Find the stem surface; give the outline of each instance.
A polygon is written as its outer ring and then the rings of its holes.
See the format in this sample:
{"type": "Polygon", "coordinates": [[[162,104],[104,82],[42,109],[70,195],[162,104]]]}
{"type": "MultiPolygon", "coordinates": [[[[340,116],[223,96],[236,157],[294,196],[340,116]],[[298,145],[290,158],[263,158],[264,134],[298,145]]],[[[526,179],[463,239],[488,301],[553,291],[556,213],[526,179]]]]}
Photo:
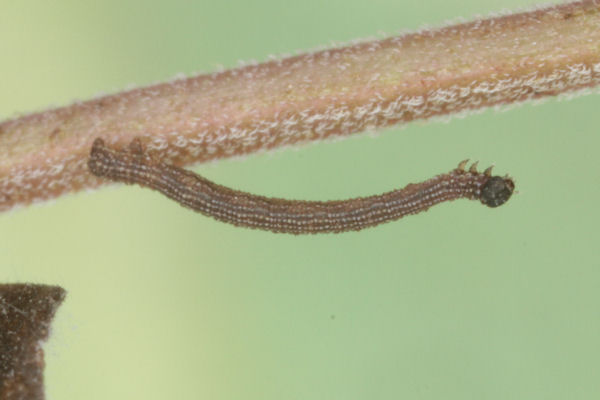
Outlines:
{"type": "Polygon", "coordinates": [[[105,181],[90,174],[86,165],[93,139],[101,137],[111,146],[124,147],[136,137],[141,137],[149,152],[166,161],[179,166],[358,132],[404,122],[548,96],[595,86],[600,82],[600,0],[585,0],[518,14],[509,15],[312,53],[133,90],[34,114],[0,123],[0,211],[99,185],[105,181]]]}

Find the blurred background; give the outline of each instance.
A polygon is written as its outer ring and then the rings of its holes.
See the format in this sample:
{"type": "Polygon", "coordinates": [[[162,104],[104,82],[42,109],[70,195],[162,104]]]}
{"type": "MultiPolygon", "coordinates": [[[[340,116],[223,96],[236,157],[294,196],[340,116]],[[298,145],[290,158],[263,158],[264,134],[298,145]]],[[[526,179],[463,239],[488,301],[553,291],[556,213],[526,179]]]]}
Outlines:
{"type": "MultiPolygon", "coordinates": [[[[519,192],[506,206],[491,210],[468,200],[438,206],[428,212],[358,233],[304,237],[294,237],[236,228],[193,213],[149,190],[122,186],[67,196],[48,203],[0,214],[0,281],[59,284],[68,290],[68,298],[57,314],[51,339],[45,346],[47,397],[52,400],[187,399],[508,399],[580,399],[600,396],[600,264],[598,248],[600,169],[598,163],[600,95],[564,101],[553,99],[538,105],[529,104],[504,112],[490,111],[449,122],[418,123],[343,140],[197,166],[194,170],[219,183],[260,194],[299,199],[336,199],[379,193],[447,171],[464,158],[478,159],[483,168],[495,162],[497,173],[514,175],[519,192]]],[[[188,1],[105,0],[101,2],[0,0],[0,120],[186,74],[238,66],[239,60],[256,60],[359,38],[376,37],[508,9],[531,6],[532,0],[435,0],[416,2],[392,0],[347,0],[280,2],[274,0],[188,1]]]]}

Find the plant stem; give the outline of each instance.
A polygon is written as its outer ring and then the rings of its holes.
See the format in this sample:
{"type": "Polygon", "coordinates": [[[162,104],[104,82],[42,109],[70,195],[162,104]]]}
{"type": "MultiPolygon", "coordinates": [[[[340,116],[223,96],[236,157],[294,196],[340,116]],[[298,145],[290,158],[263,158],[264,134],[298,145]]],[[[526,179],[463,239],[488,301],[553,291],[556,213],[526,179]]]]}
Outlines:
{"type": "Polygon", "coordinates": [[[92,188],[106,182],[89,174],[86,164],[93,139],[101,136],[110,146],[123,147],[139,136],[152,154],[178,166],[328,138],[410,121],[559,94],[594,86],[600,82],[600,0],[586,0],[522,13],[488,19],[303,55],[128,91],[0,123],[0,211],[87,188],[92,188]]]}

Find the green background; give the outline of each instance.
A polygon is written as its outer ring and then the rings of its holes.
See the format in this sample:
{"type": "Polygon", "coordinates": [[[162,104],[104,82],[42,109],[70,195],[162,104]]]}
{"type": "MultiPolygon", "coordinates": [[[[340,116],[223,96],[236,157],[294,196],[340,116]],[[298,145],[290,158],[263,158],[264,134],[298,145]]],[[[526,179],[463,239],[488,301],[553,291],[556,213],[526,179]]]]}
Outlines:
{"type": "MultiPolygon", "coordinates": [[[[492,210],[467,200],[441,205],[428,212],[358,233],[297,237],[233,228],[189,211],[149,190],[121,186],[63,197],[56,201],[0,214],[0,281],[58,284],[68,289],[68,298],[58,313],[47,349],[46,384],[48,399],[345,399],[588,399],[600,396],[600,279],[598,233],[600,193],[599,143],[600,97],[593,95],[566,101],[550,100],[540,105],[529,104],[503,112],[489,111],[449,122],[419,123],[353,138],[198,166],[196,170],[219,183],[260,194],[321,200],[379,193],[447,171],[467,156],[515,177],[519,193],[505,206],[492,210]]],[[[0,119],[171,78],[177,75],[237,66],[239,60],[265,60],[271,54],[283,54],[349,40],[397,32],[532,4],[532,0],[434,0],[415,2],[393,0],[213,1],[20,1],[0,0],[0,119]]]]}

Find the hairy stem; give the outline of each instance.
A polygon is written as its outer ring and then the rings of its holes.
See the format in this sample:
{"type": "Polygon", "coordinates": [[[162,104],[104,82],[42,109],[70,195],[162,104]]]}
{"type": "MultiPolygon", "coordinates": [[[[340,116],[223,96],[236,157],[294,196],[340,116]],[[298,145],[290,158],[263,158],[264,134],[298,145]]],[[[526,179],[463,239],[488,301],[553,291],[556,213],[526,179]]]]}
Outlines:
{"type": "Polygon", "coordinates": [[[151,154],[178,166],[343,135],[409,121],[547,96],[594,86],[600,83],[600,0],[586,0],[547,8],[353,45],[142,88],[6,121],[0,124],[0,211],[82,189],[96,187],[105,181],[90,174],[86,165],[93,139],[101,137],[110,145],[121,147],[140,136],[151,154]]]}

